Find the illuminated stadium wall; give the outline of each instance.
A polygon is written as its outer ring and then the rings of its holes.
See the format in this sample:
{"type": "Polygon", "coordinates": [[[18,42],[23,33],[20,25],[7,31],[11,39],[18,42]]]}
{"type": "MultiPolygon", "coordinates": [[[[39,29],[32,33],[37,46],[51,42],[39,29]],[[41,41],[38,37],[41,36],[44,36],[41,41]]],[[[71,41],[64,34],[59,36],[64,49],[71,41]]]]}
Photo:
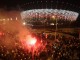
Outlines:
{"type": "Polygon", "coordinates": [[[57,24],[55,22],[55,20],[58,20],[58,25],[63,24],[65,24],[66,23],[67,25],[67,20],[69,22],[70,21],[71,22],[76,20],[79,14],[76,12],[67,10],[57,9],[33,9],[31,10],[22,11],[21,13],[21,17],[22,19],[26,24],[27,25],[35,26],[34,25],[36,26],[37,25],[41,26],[39,25],[43,26],[42,25],[48,26],[57,24]],[[59,22],[59,20],[60,20],[60,21],[59,22]],[[62,22],[61,23],[61,21],[62,21],[62,22]]]}

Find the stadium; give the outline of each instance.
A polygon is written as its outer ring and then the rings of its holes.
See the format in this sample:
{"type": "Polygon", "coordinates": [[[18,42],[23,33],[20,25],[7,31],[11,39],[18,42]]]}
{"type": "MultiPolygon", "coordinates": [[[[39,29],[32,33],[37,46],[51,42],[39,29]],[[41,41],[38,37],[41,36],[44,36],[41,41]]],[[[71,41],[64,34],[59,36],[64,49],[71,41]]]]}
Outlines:
{"type": "MultiPolygon", "coordinates": [[[[59,9],[61,10],[55,9],[31,9],[33,10],[29,10],[21,12],[21,16],[22,20],[24,20],[25,23],[25,20],[27,25],[30,25],[35,26],[33,25],[37,26],[35,25],[41,25],[45,24],[45,26],[50,25],[52,25],[53,23],[53,26],[55,22],[53,21],[57,19],[60,23],[57,23],[60,25],[61,24],[60,20],[67,21],[75,21],[78,17],[79,14],[76,12],[63,10],[59,9]]],[[[64,24],[63,22],[62,24],[64,24]]]]}
{"type": "MultiPolygon", "coordinates": [[[[25,2],[21,4],[18,0],[17,6],[17,10],[15,7],[16,11],[11,5],[12,11],[8,9],[6,5],[4,12],[3,10],[0,10],[0,17],[1,15],[0,22],[0,55],[0,60],[80,60],[80,27],[80,7],[76,5],[72,4],[68,2],[56,0],[49,0],[37,1],[36,0],[29,2],[25,2]]],[[[14,6],[17,4],[13,4],[14,6]]],[[[12,3],[14,3],[13,1],[12,3]]]]}

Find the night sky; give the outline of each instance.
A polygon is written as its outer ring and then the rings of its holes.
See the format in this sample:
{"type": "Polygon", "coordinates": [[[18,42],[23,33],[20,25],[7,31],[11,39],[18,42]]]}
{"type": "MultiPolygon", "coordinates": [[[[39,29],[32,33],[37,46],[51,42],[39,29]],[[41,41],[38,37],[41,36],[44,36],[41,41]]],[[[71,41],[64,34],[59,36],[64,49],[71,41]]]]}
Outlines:
{"type": "MultiPolygon", "coordinates": [[[[0,0],[0,7],[5,7],[5,6],[9,8],[10,7],[17,7],[15,6],[19,5],[30,2],[35,1],[33,2],[37,1],[41,1],[41,0],[4,0],[0,0]]],[[[57,1],[62,2],[66,2],[76,5],[80,7],[80,0],[48,0],[47,1],[57,1]]],[[[46,0],[42,0],[43,1],[46,1],[46,0]]]]}

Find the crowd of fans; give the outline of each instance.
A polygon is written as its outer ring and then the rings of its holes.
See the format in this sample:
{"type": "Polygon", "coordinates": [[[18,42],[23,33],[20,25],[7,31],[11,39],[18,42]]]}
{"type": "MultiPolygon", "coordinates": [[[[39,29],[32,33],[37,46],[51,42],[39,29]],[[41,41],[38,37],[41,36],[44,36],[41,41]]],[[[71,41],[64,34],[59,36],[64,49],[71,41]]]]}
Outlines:
{"type": "MultiPolygon", "coordinates": [[[[78,38],[74,38],[63,36],[59,36],[59,35],[55,38],[57,39],[53,39],[56,37],[54,35],[52,38],[52,35],[48,35],[46,38],[46,34],[45,36],[42,32],[42,34],[37,34],[38,37],[42,39],[42,40],[47,42],[47,44],[44,50],[41,52],[36,53],[36,50],[34,53],[34,60],[79,60],[80,59],[79,55],[80,57],[80,51],[79,53],[80,49],[80,40],[78,38]]],[[[23,48],[17,40],[14,45],[15,48],[10,49],[6,49],[9,48],[4,44],[0,44],[0,60],[32,60],[32,52],[28,52],[27,50],[25,51],[24,52],[23,48]]],[[[4,36],[1,38],[0,36],[0,41],[4,39],[6,37],[4,36]]],[[[9,37],[13,36],[15,35],[9,35],[9,34],[8,32],[9,37]]],[[[14,38],[16,37],[11,37],[14,38]]]]}

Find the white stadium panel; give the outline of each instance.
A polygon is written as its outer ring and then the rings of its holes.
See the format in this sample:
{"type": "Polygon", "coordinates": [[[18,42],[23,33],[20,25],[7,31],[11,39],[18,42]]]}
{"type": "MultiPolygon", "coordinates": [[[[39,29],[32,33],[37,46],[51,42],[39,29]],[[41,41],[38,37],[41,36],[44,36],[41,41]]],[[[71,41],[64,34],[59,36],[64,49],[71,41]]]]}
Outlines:
{"type": "Polygon", "coordinates": [[[21,16],[23,20],[28,18],[39,17],[51,16],[55,15],[53,16],[57,16],[55,17],[58,18],[58,19],[62,17],[64,17],[62,19],[72,20],[72,21],[76,20],[79,14],[79,13],[72,11],[65,10],[59,9],[33,9],[31,10],[22,11],[21,13],[21,16]]]}

